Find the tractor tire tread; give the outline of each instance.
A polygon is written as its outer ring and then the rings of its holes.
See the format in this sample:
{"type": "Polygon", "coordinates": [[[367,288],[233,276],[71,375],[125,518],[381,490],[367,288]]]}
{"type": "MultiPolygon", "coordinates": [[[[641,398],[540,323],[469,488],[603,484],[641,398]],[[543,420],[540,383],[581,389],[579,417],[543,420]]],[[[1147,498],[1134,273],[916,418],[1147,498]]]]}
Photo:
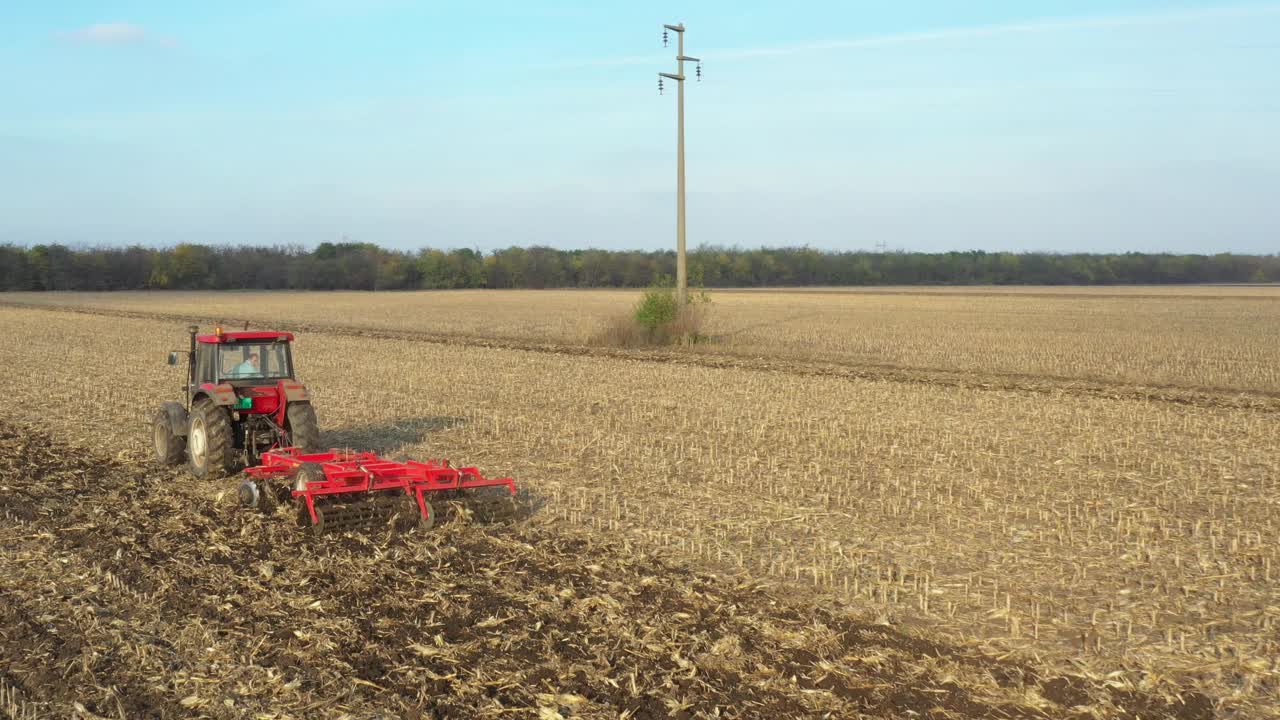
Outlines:
{"type": "Polygon", "coordinates": [[[308,402],[297,402],[289,404],[286,410],[286,417],[291,438],[292,444],[305,452],[314,452],[320,450],[320,434],[318,420],[313,406],[308,402]]]}
{"type": "Polygon", "coordinates": [[[206,463],[204,468],[197,467],[193,459],[190,465],[193,474],[198,478],[216,478],[232,474],[238,469],[236,461],[230,416],[226,410],[207,398],[203,398],[193,403],[191,416],[198,414],[204,419],[206,438],[206,463]]]}
{"type": "Polygon", "coordinates": [[[186,448],[186,442],[185,437],[173,434],[169,415],[165,409],[161,408],[153,419],[153,431],[155,442],[157,459],[162,465],[169,466],[178,465],[183,461],[186,448]]]}

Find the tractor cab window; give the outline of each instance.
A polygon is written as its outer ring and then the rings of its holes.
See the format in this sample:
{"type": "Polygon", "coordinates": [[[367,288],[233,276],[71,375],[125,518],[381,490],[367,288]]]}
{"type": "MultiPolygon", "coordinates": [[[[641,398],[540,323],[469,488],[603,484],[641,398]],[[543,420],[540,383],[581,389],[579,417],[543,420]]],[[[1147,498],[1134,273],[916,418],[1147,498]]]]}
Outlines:
{"type": "Polygon", "coordinates": [[[197,349],[197,366],[196,383],[212,383],[217,381],[215,362],[217,349],[217,345],[207,344],[200,344],[197,349]]]}
{"type": "Polygon", "coordinates": [[[254,380],[287,378],[291,376],[288,348],[285,343],[234,343],[219,346],[218,357],[219,378],[227,380],[254,380]]]}

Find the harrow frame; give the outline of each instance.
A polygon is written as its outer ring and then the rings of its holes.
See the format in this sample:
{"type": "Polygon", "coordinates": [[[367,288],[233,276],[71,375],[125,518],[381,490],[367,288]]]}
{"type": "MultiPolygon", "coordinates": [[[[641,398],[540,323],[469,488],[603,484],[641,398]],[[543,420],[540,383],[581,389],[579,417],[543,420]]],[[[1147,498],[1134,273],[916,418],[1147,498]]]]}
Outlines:
{"type": "Polygon", "coordinates": [[[303,503],[313,525],[320,524],[315,502],[321,498],[350,499],[358,495],[402,492],[413,498],[423,519],[429,521],[433,518],[428,496],[435,493],[504,486],[513,498],[517,494],[513,478],[486,478],[474,467],[453,467],[447,459],[420,461],[409,460],[401,461],[384,458],[372,452],[356,452],[333,449],[324,452],[308,453],[297,447],[275,448],[262,454],[259,465],[245,469],[245,474],[256,480],[290,480],[304,465],[313,464],[323,471],[323,478],[297,477],[291,488],[292,497],[303,503]]]}

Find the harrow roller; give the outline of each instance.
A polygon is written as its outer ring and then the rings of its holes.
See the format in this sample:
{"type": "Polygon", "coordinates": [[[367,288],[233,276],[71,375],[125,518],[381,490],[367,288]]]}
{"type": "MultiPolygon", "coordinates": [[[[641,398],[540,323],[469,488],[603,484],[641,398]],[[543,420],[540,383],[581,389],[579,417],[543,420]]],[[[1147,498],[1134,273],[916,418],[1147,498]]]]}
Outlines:
{"type": "Polygon", "coordinates": [[[393,526],[397,529],[404,530],[415,526],[432,527],[434,516],[430,504],[427,504],[427,513],[425,517],[420,513],[412,496],[389,494],[382,494],[367,497],[332,499],[324,499],[314,503],[315,522],[311,521],[310,515],[304,506],[300,506],[299,519],[300,524],[307,525],[316,533],[334,532],[378,526],[393,526]]]}
{"type": "Polygon", "coordinates": [[[480,522],[504,522],[515,518],[518,510],[515,498],[504,488],[487,488],[463,491],[461,499],[463,505],[470,510],[473,519],[480,522]]]}

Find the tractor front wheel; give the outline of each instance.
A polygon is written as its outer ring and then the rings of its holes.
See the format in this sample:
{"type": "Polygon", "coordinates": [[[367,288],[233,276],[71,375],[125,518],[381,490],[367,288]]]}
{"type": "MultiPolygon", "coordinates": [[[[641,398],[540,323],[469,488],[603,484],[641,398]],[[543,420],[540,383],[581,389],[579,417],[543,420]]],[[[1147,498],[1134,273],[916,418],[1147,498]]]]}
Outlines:
{"type": "Polygon", "coordinates": [[[320,435],[317,416],[313,407],[309,402],[295,402],[288,405],[286,412],[286,420],[291,438],[291,444],[305,452],[314,452],[320,449],[320,435]]]}
{"type": "Polygon", "coordinates": [[[236,466],[230,417],[225,409],[216,405],[208,398],[202,398],[193,404],[189,415],[187,441],[190,472],[198,479],[212,478],[236,471],[236,466]]]}
{"type": "Polygon", "coordinates": [[[163,465],[169,466],[181,463],[186,446],[186,441],[184,437],[173,434],[169,413],[162,407],[153,419],[153,434],[154,444],[157,460],[163,465]]]}

